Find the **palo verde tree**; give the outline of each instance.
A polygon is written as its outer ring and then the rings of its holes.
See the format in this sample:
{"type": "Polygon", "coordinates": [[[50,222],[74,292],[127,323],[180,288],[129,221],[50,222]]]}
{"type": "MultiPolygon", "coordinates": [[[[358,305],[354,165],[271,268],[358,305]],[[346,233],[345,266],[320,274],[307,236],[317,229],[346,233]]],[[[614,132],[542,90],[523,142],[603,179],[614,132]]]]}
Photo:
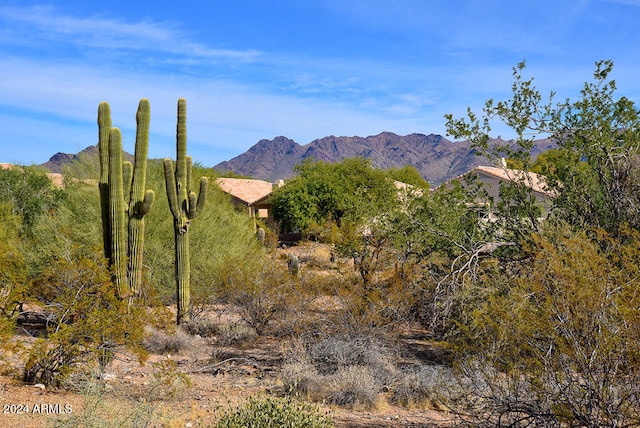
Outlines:
{"type": "MultiPolygon", "coordinates": [[[[0,206],[0,349],[3,356],[12,355],[8,351],[14,346],[9,339],[15,331],[15,322],[20,310],[20,303],[24,301],[27,279],[25,261],[20,246],[20,241],[18,233],[20,229],[20,217],[12,213],[11,203],[3,202],[0,206]]],[[[0,368],[6,360],[0,356],[0,368]]]]}
{"type": "Polygon", "coordinates": [[[177,120],[176,143],[177,156],[175,170],[172,160],[168,158],[164,159],[164,173],[169,207],[174,220],[175,254],[175,273],[177,293],[177,324],[189,321],[190,303],[190,271],[189,230],[190,222],[203,208],[205,202],[208,184],[208,179],[201,176],[199,192],[197,196],[191,189],[192,158],[187,155],[186,108],[186,100],[180,98],[177,104],[177,120]]]}
{"type": "Polygon", "coordinates": [[[556,204],[563,217],[575,223],[603,228],[616,235],[621,224],[627,223],[636,228],[640,228],[640,153],[640,115],[636,105],[625,96],[615,99],[616,82],[609,77],[613,68],[612,61],[600,61],[594,73],[594,82],[587,82],[581,92],[582,98],[575,102],[566,101],[559,106],[555,114],[558,120],[552,122],[552,130],[560,148],[569,154],[571,162],[551,176],[559,195],[556,204]]]}
{"type": "MultiPolygon", "coordinates": [[[[609,78],[613,65],[611,61],[599,61],[592,81],[585,84],[577,101],[553,102],[554,93],[545,103],[531,80],[522,79],[523,63],[514,68],[513,99],[502,102],[487,101],[481,118],[469,110],[467,119],[456,119],[447,114],[449,132],[455,136],[469,138],[478,150],[493,159],[503,156],[512,158],[520,168],[544,173],[547,177],[547,186],[555,192],[551,223],[527,223],[506,218],[508,211],[499,212],[505,219],[496,230],[499,234],[511,231],[519,250],[495,260],[495,268],[486,270],[454,297],[458,306],[451,316],[457,329],[446,337],[457,351],[462,389],[454,408],[473,426],[633,426],[640,422],[637,336],[639,331],[637,310],[638,250],[638,230],[640,226],[640,198],[638,194],[640,117],[634,103],[625,97],[615,98],[616,83],[609,78]],[[492,120],[501,120],[515,131],[517,138],[512,146],[492,146],[489,136],[492,120]],[[559,147],[534,163],[531,158],[531,150],[537,138],[550,137],[559,147]]],[[[526,181],[512,186],[511,202],[530,213],[526,181]]]]}
{"type": "Polygon", "coordinates": [[[60,205],[64,197],[62,190],[54,187],[50,178],[43,172],[33,167],[22,167],[17,166],[9,168],[0,168],[0,201],[10,204],[12,213],[20,217],[20,228],[17,232],[21,235],[27,236],[31,235],[38,221],[60,205]]]}
{"type": "Polygon", "coordinates": [[[119,128],[111,128],[110,106],[105,102],[100,104],[98,110],[100,173],[99,187],[101,200],[104,251],[112,270],[114,282],[120,299],[138,295],[141,291],[144,236],[144,216],[150,211],[155,195],[152,190],[145,190],[150,114],[150,108],[148,99],[141,99],[136,116],[137,127],[134,165],[127,161],[122,161],[122,138],[119,128]]]}
{"type": "Polygon", "coordinates": [[[457,350],[457,372],[462,388],[451,409],[473,426],[608,427],[637,426],[640,422],[640,381],[638,335],[640,320],[637,309],[638,299],[638,232],[625,228],[619,230],[623,242],[601,230],[574,232],[565,225],[533,235],[527,250],[528,257],[521,265],[522,273],[511,277],[498,272],[486,277],[474,289],[485,293],[480,303],[458,320],[459,334],[450,341],[457,350]]]}
{"type": "MultiPolygon", "coordinates": [[[[537,138],[549,138],[559,146],[553,157],[560,165],[551,168],[547,159],[547,187],[556,194],[553,211],[556,215],[572,224],[585,227],[601,227],[612,233],[624,222],[640,228],[640,195],[638,188],[640,173],[640,115],[634,103],[626,97],[615,98],[616,84],[610,77],[613,67],[613,61],[598,61],[594,73],[594,81],[585,83],[579,100],[555,103],[553,91],[546,102],[535,87],[533,78],[526,80],[522,75],[526,63],[520,63],[514,69],[513,98],[506,101],[487,100],[481,117],[469,109],[466,118],[454,118],[451,114],[446,115],[448,133],[457,138],[469,139],[475,149],[496,163],[500,157],[507,157],[524,170],[530,172],[533,162],[531,152],[537,138]],[[491,125],[497,119],[514,130],[516,137],[514,143],[494,145],[490,141],[491,125]]],[[[515,222],[509,211],[502,210],[504,220],[523,236],[531,229],[537,230],[535,198],[526,174],[521,180],[515,180],[504,191],[504,196],[531,220],[525,229],[522,221],[515,222]]]]}

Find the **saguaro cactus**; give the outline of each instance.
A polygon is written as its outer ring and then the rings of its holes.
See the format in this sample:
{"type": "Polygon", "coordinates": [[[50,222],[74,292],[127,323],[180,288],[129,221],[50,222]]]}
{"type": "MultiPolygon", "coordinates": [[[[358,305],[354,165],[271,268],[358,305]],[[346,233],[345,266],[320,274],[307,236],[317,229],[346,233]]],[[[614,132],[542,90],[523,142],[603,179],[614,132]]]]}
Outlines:
{"type": "Polygon", "coordinates": [[[167,194],[170,210],[174,218],[175,256],[175,270],[177,294],[177,324],[189,321],[190,307],[190,266],[189,243],[189,226],[190,220],[196,217],[204,205],[208,186],[208,180],[205,176],[200,179],[200,186],[198,196],[190,188],[192,165],[192,158],[187,156],[186,113],[186,100],[180,98],[177,105],[177,121],[176,140],[177,156],[175,170],[172,160],[168,158],[164,159],[164,171],[167,194]]]}
{"type": "Polygon", "coordinates": [[[109,261],[119,298],[133,297],[140,293],[142,281],[142,265],[144,238],[144,216],[149,212],[155,196],[152,190],[144,190],[146,186],[146,175],[150,113],[149,100],[141,99],[136,116],[137,126],[135,149],[135,158],[133,168],[130,162],[122,160],[122,138],[119,128],[111,128],[110,106],[105,102],[100,104],[98,110],[100,173],[99,185],[101,200],[104,247],[105,256],[109,261]]]}

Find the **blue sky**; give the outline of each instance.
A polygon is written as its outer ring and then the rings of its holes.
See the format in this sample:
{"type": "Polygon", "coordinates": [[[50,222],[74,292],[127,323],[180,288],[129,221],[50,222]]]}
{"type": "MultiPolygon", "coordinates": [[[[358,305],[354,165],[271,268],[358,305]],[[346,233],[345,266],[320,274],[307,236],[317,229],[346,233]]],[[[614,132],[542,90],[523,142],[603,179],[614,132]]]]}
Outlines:
{"type": "Polygon", "coordinates": [[[526,59],[526,75],[534,77],[543,95],[555,90],[560,98],[577,96],[585,81],[590,80],[596,60],[611,59],[615,63],[612,77],[618,82],[619,94],[638,102],[640,95],[640,0],[520,0],[516,1],[438,0],[111,0],[106,2],[3,0],[0,4],[0,161],[24,164],[41,163],[57,152],[75,153],[97,142],[96,108],[101,101],[110,102],[114,126],[122,129],[125,149],[133,153],[136,107],[141,97],[151,100],[150,157],[175,157],[175,120],[177,99],[184,96],[188,104],[188,152],[207,167],[239,155],[261,139],[284,135],[302,144],[328,135],[365,136],[390,131],[403,135],[416,132],[445,134],[443,114],[463,115],[468,105],[478,111],[487,98],[506,99],[510,93],[513,66],[526,59]]]}

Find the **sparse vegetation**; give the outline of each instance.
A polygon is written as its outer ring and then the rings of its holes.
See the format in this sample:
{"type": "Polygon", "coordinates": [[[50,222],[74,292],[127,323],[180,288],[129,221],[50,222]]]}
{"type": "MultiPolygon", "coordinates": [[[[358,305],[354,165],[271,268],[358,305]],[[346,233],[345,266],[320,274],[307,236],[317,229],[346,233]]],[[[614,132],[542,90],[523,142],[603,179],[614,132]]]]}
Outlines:
{"type": "Polygon", "coordinates": [[[247,403],[223,415],[217,425],[218,428],[264,427],[292,427],[326,428],[335,426],[330,417],[321,413],[318,408],[290,397],[283,399],[269,397],[263,398],[250,397],[247,403]]]}
{"type": "MultiPolygon", "coordinates": [[[[470,426],[634,426],[640,424],[640,317],[637,310],[640,252],[637,189],[640,120],[637,108],[628,98],[614,99],[615,83],[608,79],[612,63],[597,63],[594,83],[586,83],[580,101],[543,104],[531,81],[523,79],[524,63],[515,68],[512,100],[486,103],[482,118],[470,112],[466,119],[446,118],[450,134],[470,139],[478,151],[493,159],[507,156],[509,165],[546,174],[555,197],[549,217],[543,222],[527,180],[515,180],[500,187],[500,200],[490,201],[482,184],[471,179],[429,191],[410,168],[383,172],[356,158],[337,165],[308,161],[297,168],[300,175],[273,195],[283,230],[297,230],[313,241],[289,248],[276,248],[275,232],[260,222],[260,237],[252,220],[236,212],[218,189],[201,187],[203,206],[193,192],[188,202],[199,211],[199,221],[190,225],[192,303],[178,303],[178,319],[192,318],[178,327],[166,321],[176,305],[173,235],[192,216],[160,198],[146,217],[145,265],[133,299],[123,299],[99,250],[103,249],[100,198],[96,159],[83,159],[67,170],[66,186],[58,192],[44,183],[45,174],[29,169],[0,170],[0,320],[0,356],[7,366],[19,367],[24,381],[77,390],[101,382],[82,412],[59,422],[106,426],[109,410],[90,403],[105,400],[107,390],[127,391],[117,421],[147,424],[168,418],[181,426],[201,420],[221,426],[334,426],[342,412],[442,412],[451,424],[470,426]],[[21,339],[15,335],[17,322],[25,323],[26,306],[46,320],[41,337],[21,339]],[[518,137],[510,146],[489,146],[490,123],[499,118],[516,130],[518,137]],[[532,161],[532,133],[545,131],[558,143],[559,149],[532,161]],[[121,378],[103,376],[122,359],[144,361],[150,352],[149,363],[121,378]],[[163,401],[187,410],[188,416],[160,415],[146,403],[163,401]],[[225,384],[228,404],[212,403],[202,396],[225,384]],[[390,179],[404,178],[420,191],[398,194],[390,179]],[[319,409],[328,406],[338,410],[330,417],[319,409]]],[[[155,191],[173,180],[202,180],[214,173],[181,157],[178,178],[169,162],[148,161],[147,187],[155,191]]]]}
{"type": "Polygon", "coordinates": [[[311,344],[302,344],[292,348],[293,353],[288,357],[290,362],[283,367],[283,380],[287,389],[291,392],[298,393],[318,401],[324,401],[345,406],[360,406],[373,409],[384,387],[388,387],[397,371],[393,361],[393,353],[373,337],[341,335],[343,336],[329,336],[311,344]]]}
{"type": "Polygon", "coordinates": [[[178,329],[172,334],[156,329],[150,329],[146,332],[143,344],[144,348],[150,353],[159,354],[176,354],[186,349],[191,345],[190,341],[191,337],[186,333],[179,329],[178,329]]]}
{"type": "Polygon", "coordinates": [[[146,355],[139,346],[143,336],[143,321],[141,311],[136,308],[128,308],[127,302],[117,298],[117,294],[106,268],[97,261],[83,258],[75,259],[59,259],[42,273],[41,277],[34,283],[33,292],[41,296],[49,320],[46,337],[38,339],[29,352],[24,368],[23,381],[31,383],[60,386],[75,372],[79,371],[101,373],[112,361],[118,346],[125,345],[139,354],[142,361],[146,355]]]}

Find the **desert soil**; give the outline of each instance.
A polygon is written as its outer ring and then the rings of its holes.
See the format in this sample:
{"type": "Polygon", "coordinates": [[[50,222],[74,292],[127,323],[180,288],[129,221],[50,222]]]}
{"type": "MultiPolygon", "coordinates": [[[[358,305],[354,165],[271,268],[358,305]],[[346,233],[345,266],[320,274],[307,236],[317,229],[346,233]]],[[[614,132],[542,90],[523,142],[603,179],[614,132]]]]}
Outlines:
{"type": "MultiPolygon", "coordinates": [[[[213,427],[224,410],[232,408],[252,396],[267,395],[282,395],[283,387],[280,372],[286,350],[286,340],[272,335],[265,335],[231,346],[220,346],[215,337],[190,336],[188,348],[174,354],[152,354],[142,366],[133,355],[120,352],[106,374],[83,380],[75,380],[77,389],[58,389],[24,384],[20,381],[21,361],[16,358],[12,373],[0,376],[0,428],[67,426],[104,427],[108,426],[185,427],[213,427]],[[188,378],[191,385],[183,383],[188,378]]],[[[382,393],[376,409],[350,408],[318,404],[321,410],[331,415],[337,427],[427,427],[450,426],[451,417],[445,412],[426,408],[410,409],[389,404],[382,393]]],[[[423,331],[407,330],[397,334],[404,358],[424,364],[429,358],[429,350],[423,339],[423,331]]],[[[222,323],[238,320],[238,315],[221,306],[211,306],[209,316],[222,323]]],[[[27,344],[35,339],[25,335],[17,338],[27,344]]]]}
{"type": "MultiPolygon", "coordinates": [[[[88,391],[86,386],[77,391],[47,388],[24,384],[15,376],[0,376],[0,403],[2,407],[0,426],[9,428],[83,425],[93,426],[213,427],[224,410],[240,403],[249,397],[264,394],[280,395],[282,384],[279,378],[279,366],[282,362],[280,346],[277,339],[265,337],[254,340],[251,347],[246,349],[216,347],[216,354],[212,360],[213,347],[208,338],[193,339],[191,348],[176,355],[152,355],[143,366],[132,355],[120,354],[104,378],[91,380],[91,384],[100,387],[99,391],[88,391]],[[173,367],[173,363],[178,371],[188,375],[192,384],[189,388],[174,380],[174,385],[163,385],[155,375],[160,367],[173,367]],[[73,425],[63,422],[75,417],[73,425]],[[102,425],[106,420],[114,425],[102,425]]],[[[382,400],[380,405],[374,410],[356,409],[333,406],[321,406],[322,411],[330,413],[337,427],[426,427],[447,426],[449,418],[446,413],[433,410],[411,410],[386,403],[382,400]]]]}

